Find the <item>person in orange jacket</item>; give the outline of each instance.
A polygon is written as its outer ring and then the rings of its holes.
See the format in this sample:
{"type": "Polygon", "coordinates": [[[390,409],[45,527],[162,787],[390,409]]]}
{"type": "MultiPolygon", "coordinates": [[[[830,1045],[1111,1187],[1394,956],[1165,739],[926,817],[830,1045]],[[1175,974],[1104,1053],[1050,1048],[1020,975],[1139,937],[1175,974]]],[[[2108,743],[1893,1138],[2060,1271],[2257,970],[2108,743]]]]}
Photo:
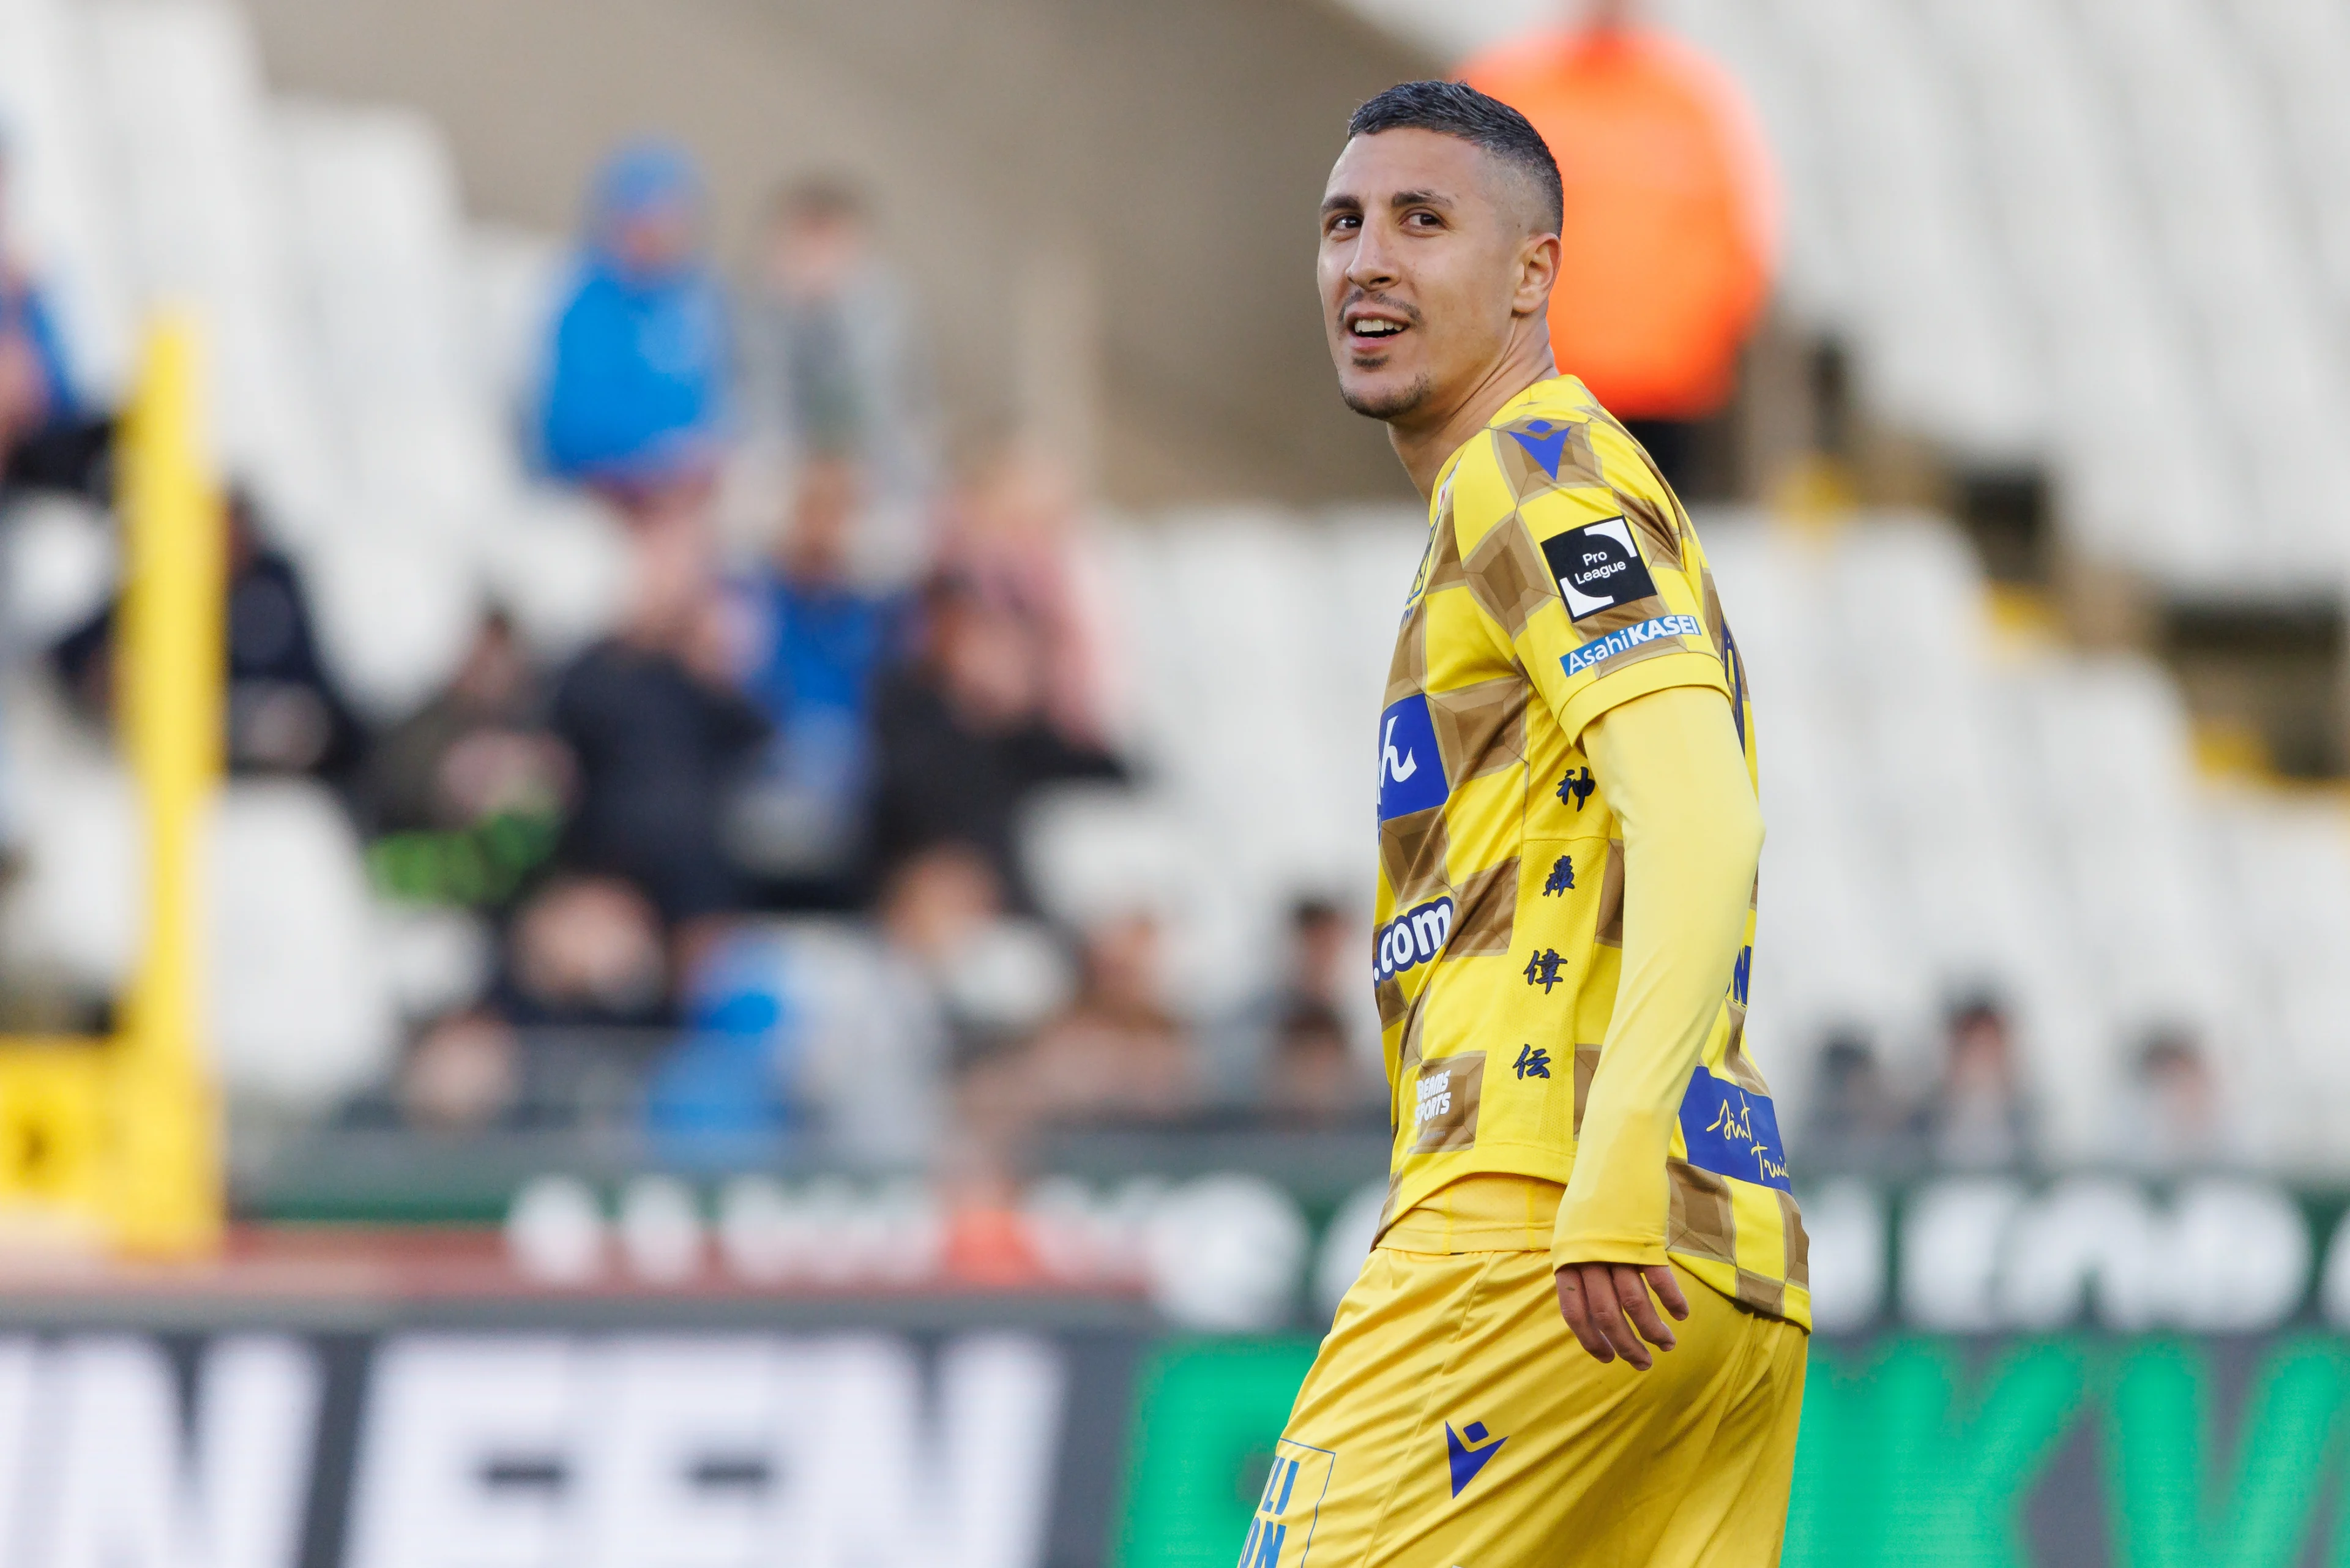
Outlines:
{"type": "Polygon", "coordinates": [[[1580,22],[1497,46],[1463,65],[1460,78],[1521,110],[1545,139],[1565,186],[1561,269],[1548,311],[1558,367],[1575,377],[1631,429],[1676,487],[1687,483],[1694,424],[1721,410],[1734,391],[1738,356],[1769,296],[1775,258],[1778,198],[1775,174],[1756,117],[1728,73],[1687,44],[1639,20],[1637,0],[1589,0],[1580,22]]]}

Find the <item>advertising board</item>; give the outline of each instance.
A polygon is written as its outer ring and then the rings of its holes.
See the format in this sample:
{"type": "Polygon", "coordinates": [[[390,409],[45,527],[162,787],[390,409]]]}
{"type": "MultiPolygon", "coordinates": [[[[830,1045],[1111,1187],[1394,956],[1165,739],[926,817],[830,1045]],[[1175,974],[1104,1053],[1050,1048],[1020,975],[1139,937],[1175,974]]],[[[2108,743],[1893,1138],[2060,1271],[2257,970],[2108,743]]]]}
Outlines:
{"type": "MultiPolygon", "coordinates": [[[[2330,1334],[2203,1339],[2071,1334],[2027,1338],[1892,1335],[1870,1339],[1814,1342],[1783,1563],[1786,1568],[1859,1568],[1929,1564],[1936,1568],[2071,1568],[2085,1564],[2163,1568],[2191,1563],[2321,1564],[2344,1562],[2344,1418],[2350,1358],[2330,1334]]],[[[1154,1346],[1140,1372],[1115,1562],[1124,1568],[1229,1568],[1247,1526],[1283,1414],[1313,1352],[1310,1341],[1243,1344],[1198,1342],[1154,1346]]],[[[1446,1463],[1439,1431],[1428,1462],[1446,1463]]]]}
{"type": "MultiPolygon", "coordinates": [[[[1289,1402],[1314,1350],[1310,1338],[1152,1340],[1122,1332],[994,1330],[938,1336],[853,1329],[823,1334],[446,1332],[354,1336],[243,1332],[208,1337],[110,1334],[14,1338],[0,1349],[0,1542],[24,1568],[1230,1568],[1289,1402]]],[[[2345,1546],[2343,1441],[2350,1357],[2330,1334],[2187,1338],[2070,1333],[2032,1337],[1885,1336],[1815,1343],[1785,1556],[1789,1568],[1922,1563],[1972,1568],[2022,1564],[2336,1563],[2345,1546]]]]}
{"type": "MultiPolygon", "coordinates": [[[[1316,1286],[1359,1241],[1326,1232],[1291,1272],[1295,1315],[1271,1331],[1217,1334],[1178,1326],[1183,1296],[1110,1298],[1072,1291],[704,1294],[640,1289],[360,1300],[318,1293],[204,1304],[187,1297],[0,1295],[0,1562],[21,1568],[1224,1568],[1238,1556],[1289,1402],[1314,1353],[1316,1286]]],[[[2298,1565],[2349,1562],[2350,1383],[2339,1199],[2231,1178],[2161,1186],[2079,1176],[2039,1184],[1973,1178],[1901,1189],[1850,1184],[1811,1191],[1825,1327],[1814,1342],[1785,1557],[1792,1568],[1884,1564],[2298,1565]]],[[[1269,1568],[1312,1568],[1298,1540],[1269,1568]]]]}

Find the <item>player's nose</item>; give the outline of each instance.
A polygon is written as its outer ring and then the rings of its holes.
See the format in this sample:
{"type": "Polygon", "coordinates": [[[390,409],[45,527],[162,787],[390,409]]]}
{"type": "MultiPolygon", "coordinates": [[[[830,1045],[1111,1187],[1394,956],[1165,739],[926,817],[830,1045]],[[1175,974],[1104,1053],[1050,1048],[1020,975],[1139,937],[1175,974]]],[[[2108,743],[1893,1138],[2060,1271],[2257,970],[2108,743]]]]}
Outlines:
{"type": "Polygon", "coordinates": [[[1374,229],[1367,226],[1347,259],[1347,280],[1357,288],[1376,290],[1398,281],[1399,274],[1393,254],[1385,239],[1374,229]]]}

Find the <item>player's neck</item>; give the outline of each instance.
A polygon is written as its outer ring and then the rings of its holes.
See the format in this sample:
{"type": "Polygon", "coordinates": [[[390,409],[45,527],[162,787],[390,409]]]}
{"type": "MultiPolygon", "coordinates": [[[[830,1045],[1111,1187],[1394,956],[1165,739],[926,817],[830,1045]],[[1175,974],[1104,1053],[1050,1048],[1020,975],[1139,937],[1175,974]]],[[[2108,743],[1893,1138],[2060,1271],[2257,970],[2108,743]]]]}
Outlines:
{"type": "Polygon", "coordinates": [[[1462,445],[1481,432],[1502,408],[1530,387],[1558,376],[1546,331],[1537,331],[1513,344],[1484,376],[1441,417],[1409,426],[1391,422],[1388,427],[1391,444],[1423,498],[1430,496],[1446,462],[1462,445]]]}

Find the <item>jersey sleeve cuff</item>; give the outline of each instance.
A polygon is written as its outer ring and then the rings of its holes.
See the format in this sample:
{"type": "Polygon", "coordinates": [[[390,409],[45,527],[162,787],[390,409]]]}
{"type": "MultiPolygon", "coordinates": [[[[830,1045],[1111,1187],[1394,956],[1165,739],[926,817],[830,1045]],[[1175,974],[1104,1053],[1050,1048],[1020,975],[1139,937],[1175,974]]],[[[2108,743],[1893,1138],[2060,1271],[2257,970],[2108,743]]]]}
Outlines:
{"type": "Polygon", "coordinates": [[[1718,658],[1710,653],[1690,650],[1646,659],[1617,673],[1596,680],[1567,701],[1560,714],[1560,724],[1569,744],[1579,744],[1583,731],[1596,719],[1616,707],[1655,691],[1676,687],[1701,687],[1720,692],[1726,701],[1732,700],[1718,658]]]}
{"type": "Polygon", "coordinates": [[[1638,1267],[1663,1266],[1667,1261],[1667,1250],[1663,1239],[1591,1235],[1561,1235],[1554,1238],[1550,1254],[1554,1271],[1572,1265],[1592,1263],[1617,1264],[1638,1267]]]}

